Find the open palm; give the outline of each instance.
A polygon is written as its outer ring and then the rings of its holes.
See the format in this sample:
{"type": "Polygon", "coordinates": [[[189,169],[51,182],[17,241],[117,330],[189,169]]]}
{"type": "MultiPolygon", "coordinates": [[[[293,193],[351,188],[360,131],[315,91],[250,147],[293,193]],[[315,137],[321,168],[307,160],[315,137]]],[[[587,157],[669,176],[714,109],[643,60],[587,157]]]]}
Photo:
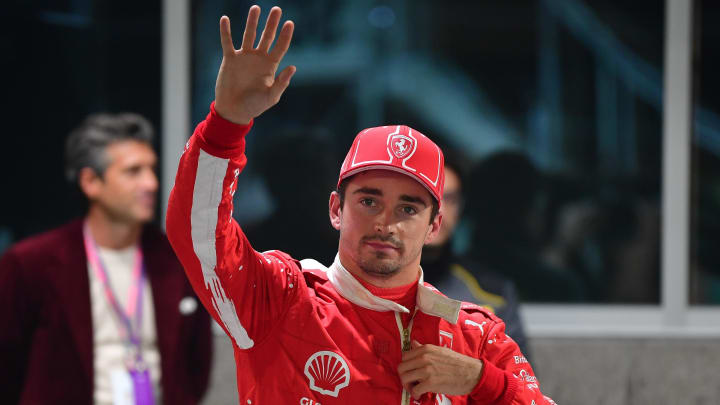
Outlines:
{"type": "Polygon", "coordinates": [[[279,7],[272,7],[257,47],[253,47],[255,41],[260,11],[259,6],[252,6],[249,11],[241,47],[238,51],[234,47],[231,33],[229,17],[223,16],[220,20],[220,34],[223,53],[223,59],[217,79],[215,93],[215,109],[223,118],[244,125],[277,103],[288,85],[295,70],[295,66],[287,66],[276,78],[276,73],[280,62],[289,48],[294,27],[292,21],[286,21],[281,29],[277,42],[271,51],[270,48],[275,37],[282,12],[279,7]]]}

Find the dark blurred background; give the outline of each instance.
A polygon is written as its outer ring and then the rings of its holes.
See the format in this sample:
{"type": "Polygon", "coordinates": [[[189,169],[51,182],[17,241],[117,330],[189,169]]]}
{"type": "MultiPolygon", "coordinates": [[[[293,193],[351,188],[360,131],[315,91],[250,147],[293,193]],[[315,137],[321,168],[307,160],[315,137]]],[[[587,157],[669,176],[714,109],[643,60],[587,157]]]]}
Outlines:
{"type": "MultiPolygon", "coordinates": [[[[394,123],[408,124],[450,149],[464,151],[472,165],[464,218],[453,248],[474,257],[515,280],[525,302],[660,303],[660,256],[664,32],[664,1],[524,0],[492,1],[318,1],[260,3],[264,16],[275,3],[297,24],[293,44],[284,62],[299,67],[292,84],[278,105],[257,120],[248,144],[248,165],[236,195],[235,215],[259,250],[279,248],[298,258],[312,257],[329,264],[336,250],[337,238],[327,219],[327,197],[333,188],[342,158],[356,133],[366,127],[394,123]]],[[[5,157],[1,164],[4,191],[0,213],[0,250],[12,242],[64,222],[82,213],[81,201],[62,177],[62,152],[65,135],[89,113],[99,111],[136,111],[155,123],[160,148],[162,5],[160,1],[10,1],[3,2],[0,47],[6,79],[4,87],[5,157]]],[[[720,182],[720,87],[717,75],[720,6],[714,1],[695,1],[693,65],[694,129],[692,151],[690,300],[695,304],[720,304],[720,182]]],[[[222,0],[191,1],[192,93],[191,119],[194,126],[207,114],[221,58],[216,25],[221,14],[230,15],[238,42],[250,2],[222,0]]]]}
{"type": "Polygon", "coordinates": [[[5,79],[3,85],[3,121],[5,125],[4,159],[0,160],[3,190],[0,224],[9,239],[17,240],[54,227],[82,214],[84,198],[64,180],[63,161],[64,143],[68,133],[90,113],[130,111],[137,112],[149,118],[159,133],[161,102],[161,1],[127,1],[121,2],[82,0],[22,1],[3,1],[0,28],[0,51],[5,79]]]}

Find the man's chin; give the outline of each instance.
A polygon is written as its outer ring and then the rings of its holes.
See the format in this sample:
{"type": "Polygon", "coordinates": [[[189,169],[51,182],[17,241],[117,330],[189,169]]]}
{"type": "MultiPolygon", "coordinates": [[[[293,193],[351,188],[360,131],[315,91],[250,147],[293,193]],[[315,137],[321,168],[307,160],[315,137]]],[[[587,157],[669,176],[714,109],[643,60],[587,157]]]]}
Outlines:
{"type": "Polygon", "coordinates": [[[145,224],[150,222],[154,219],[155,215],[154,211],[149,211],[151,212],[147,212],[137,213],[133,215],[130,221],[139,224],[145,224]]]}
{"type": "Polygon", "coordinates": [[[365,261],[359,264],[360,269],[369,276],[381,278],[389,278],[393,276],[399,272],[400,268],[399,264],[397,262],[390,260],[386,260],[377,259],[365,261]]]}
{"type": "Polygon", "coordinates": [[[144,219],[148,219],[152,220],[155,216],[155,210],[156,206],[154,204],[152,205],[147,205],[143,204],[137,211],[138,216],[144,219]]]}

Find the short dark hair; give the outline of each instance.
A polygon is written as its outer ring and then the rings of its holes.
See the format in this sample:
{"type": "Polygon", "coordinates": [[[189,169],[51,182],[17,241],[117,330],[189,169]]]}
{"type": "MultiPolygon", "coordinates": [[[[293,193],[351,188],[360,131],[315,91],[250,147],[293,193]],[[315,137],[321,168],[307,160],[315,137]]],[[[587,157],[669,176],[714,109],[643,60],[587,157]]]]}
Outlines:
{"type": "Polygon", "coordinates": [[[117,114],[97,113],[87,117],[82,124],[71,132],[65,144],[65,177],[70,182],[77,182],[79,171],[85,167],[91,168],[101,178],[110,163],[107,158],[106,149],[109,145],[119,141],[132,140],[148,144],[152,144],[154,133],[151,123],[139,114],[133,113],[121,113],[117,114]]]}
{"type": "MultiPolygon", "coordinates": [[[[336,192],[338,193],[341,207],[341,209],[344,205],[346,188],[349,181],[354,176],[350,176],[342,181],[337,188],[336,192]]],[[[431,195],[432,208],[429,223],[433,222],[439,211],[439,202],[431,195]]]]}

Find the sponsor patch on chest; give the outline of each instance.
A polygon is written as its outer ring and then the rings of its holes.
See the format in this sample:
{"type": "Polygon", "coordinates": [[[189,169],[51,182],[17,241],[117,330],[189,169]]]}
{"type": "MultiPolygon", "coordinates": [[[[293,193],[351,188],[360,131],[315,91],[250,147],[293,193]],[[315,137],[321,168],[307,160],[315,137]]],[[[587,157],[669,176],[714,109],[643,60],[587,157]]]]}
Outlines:
{"type": "Polygon", "coordinates": [[[350,382],[350,371],[346,361],[337,353],[330,351],[318,351],[309,357],[305,364],[304,373],[308,380],[310,389],[324,395],[328,395],[333,397],[337,397],[341,389],[347,387],[350,382]]]}

